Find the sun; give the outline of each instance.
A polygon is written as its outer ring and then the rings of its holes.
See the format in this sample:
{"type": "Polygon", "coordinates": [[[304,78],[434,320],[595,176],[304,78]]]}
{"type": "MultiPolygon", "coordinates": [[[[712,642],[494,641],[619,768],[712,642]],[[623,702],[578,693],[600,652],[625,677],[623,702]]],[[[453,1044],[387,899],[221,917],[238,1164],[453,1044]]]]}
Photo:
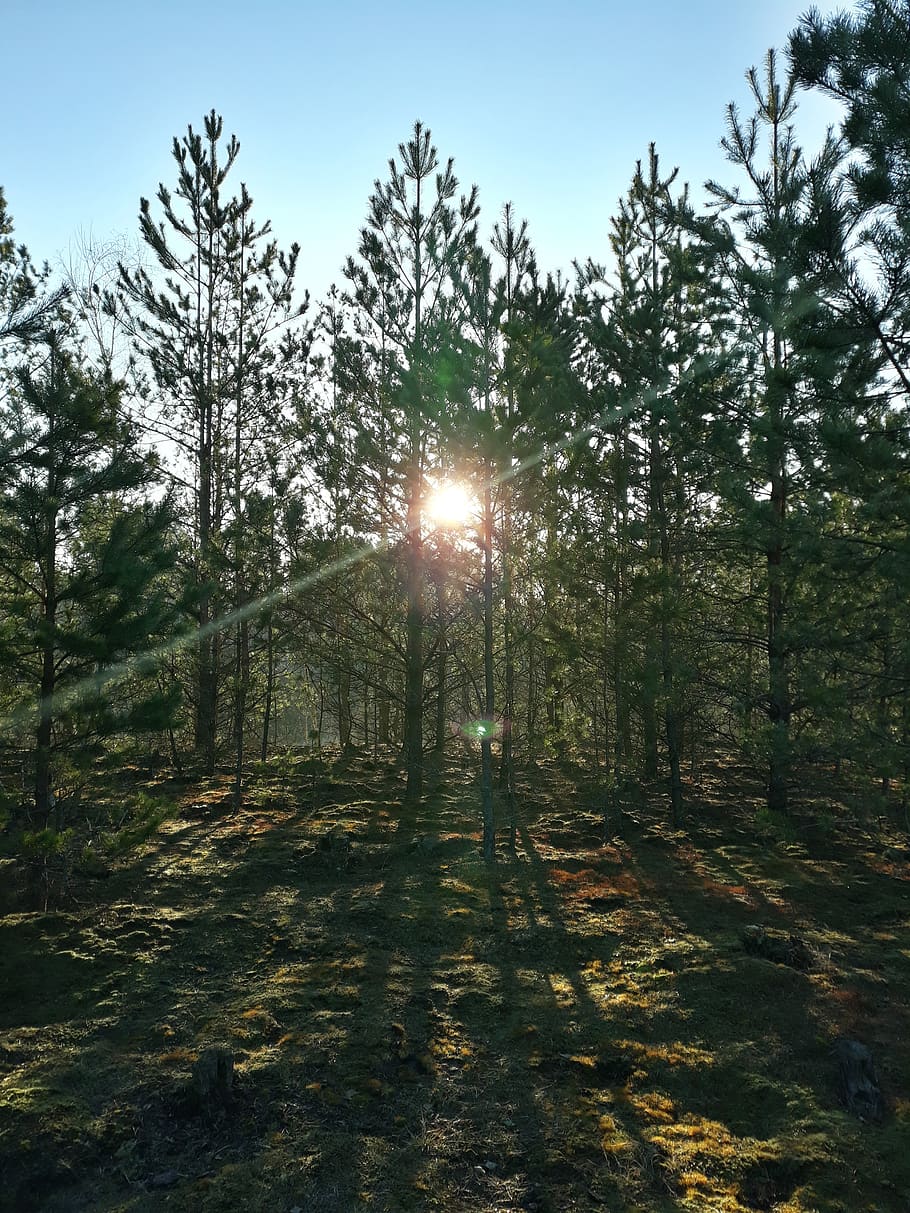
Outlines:
{"type": "Polygon", "coordinates": [[[426,509],[428,515],[437,526],[446,527],[454,527],[466,524],[476,512],[476,502],[466,486],[456,481],[445,481],[434,487],[427,498],[426,509]]]}

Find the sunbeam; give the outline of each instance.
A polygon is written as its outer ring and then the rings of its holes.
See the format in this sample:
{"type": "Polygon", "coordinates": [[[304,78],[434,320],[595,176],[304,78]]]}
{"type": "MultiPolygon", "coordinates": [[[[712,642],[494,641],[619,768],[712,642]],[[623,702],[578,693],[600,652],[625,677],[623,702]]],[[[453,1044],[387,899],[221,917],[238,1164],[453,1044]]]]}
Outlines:
{"type": "MultiPolygon", "coordinates": [[[[329,578],[374,556],[388,544],[376,540],[320,567],[282,587],[221,615],[205,624],[187,630],[122,662],[106,667],[28,708],[22,707],[0,720],[4,728],[19,728],[40,714],[56,715],[88,695],[94,695],[134,674],[145,672],[158,661],[175,653],[194,647],[200,640],[225,630],[284,600],[301,594],[329,578]]],[[[488,482],[491,489],[508,482],[527,471],[584,442],[613,425],[639,402],[631,397],[621,405],[601,413],[596,420],[576,430],[554,443],[548,443],[513,466],[495,474],[488,482]]],[[[448,485],[438,491],[439,510],[449,516],[448,525],[454,525],[454,514],[466,509],[470,513],[475,499],[461,485],[448,485]]],[[[438,499],[435,493],[428,499],[432,503],[438,499]]],[[[694,377],[694,371],[687,370],[686,377],[694,377]]],[[[705,366],[701,365],[698,373],[704,374],[705,366]]]]}

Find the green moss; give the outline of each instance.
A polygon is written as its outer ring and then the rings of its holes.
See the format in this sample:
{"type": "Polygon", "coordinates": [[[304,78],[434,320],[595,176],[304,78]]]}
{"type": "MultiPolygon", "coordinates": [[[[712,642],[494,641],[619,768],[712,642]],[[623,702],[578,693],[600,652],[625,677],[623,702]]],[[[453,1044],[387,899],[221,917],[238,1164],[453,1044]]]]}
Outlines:
{"type": "Polygon", "coordinates": [[[519,855],[490,870],[478,855],[476,787],[452,768],[419,809],[401,809],[394,771],[347,762],[343,772],[290,759],[253,775],[246,809],[229,815],[229,785],[221,778],[184,789],[184,813],[160,818],[139,848],[135,841],[68,913],[0,919],[0,979],[6,992],[0,1036],[0,1165],[15,1166],[15,1191],[52,1213],[83,1204],[104,1211],[260,1209],[490,1211],[501,1208],[666,1210],[801,1213],[861,1208],[897,1213],[910,1182],[906,1159],[908,1045],[906,988],[910,942],[903,881],[873,865],[875,846],[845,846],[835,830],[811,848],[766,845],[729,806],[672,836],[644,803],[621,848],[601,849],[564,776],[547,766],[523,793],[519,855]],[[838,1107],[832,1040],[844,1030],[873,1042],[892,1112],[881,1127],[861,1126],[838,1107]],[[189,1113],[184,1094],[195,1059],[208,1044],[225,1041],[235,1054],[236,1099],[221,1119],[189,1113]],[[826,962],[804,974],[744,953],[740,929],[752,921],[800,934],[826,962]],[[158,1190],[149,1181],[173,1168],[180,1181],[158,1190]],[[856,882],[863,899],[849,903],[843,890],[856,882]]]}

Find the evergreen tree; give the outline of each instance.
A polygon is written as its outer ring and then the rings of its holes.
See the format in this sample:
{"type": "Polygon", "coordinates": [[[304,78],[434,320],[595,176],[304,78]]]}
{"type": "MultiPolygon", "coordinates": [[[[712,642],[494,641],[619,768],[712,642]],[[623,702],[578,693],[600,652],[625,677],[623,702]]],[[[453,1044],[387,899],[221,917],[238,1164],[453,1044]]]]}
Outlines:
{"type": "Polygon", "coordinates": [[[893,608],[910,594],[909,428],[906,414],[910,381],[910,149],[907,133],[910,116],[910,5],[904,0],[865,0],[852,12],[826,16],[810,10],[791,37],[789,51],[798,81],[839,101],[845,109],[839,152],[819,162],[813,175],[813,259],[825,274],[847,338],[875,349],[882,373],[874,399],[845,416],[843,406],[830,435],[843,490],[851,482],[853,493],[838,500],[863,502],[848,523],[860,533],[840,562],[844,578],[867,589],[865,605],[855,621],[853,655],[858,631],[869,643],[862,657],[851,688],[844,685],[846,662],[840,661],[836,681],[852,703],[848,729],[851,749],[860,759],[871,758],[887,791],[893,772],[903,771],[906,798],[910,763],[910,648],[902,618],[893,608]],[[869,686],[877,688],[875,709],[862,706],[869,686]]]}
{"type": "Polygon", "coordinates": [[[823,234],[829,237],[827,255],[835,260],[848,249],[829,239],[838,234],[843,241],[853,237],[867,255],[866,273],[861,272],[855,257],[842,256],[838,265],[840,289],[878,338],[891,370],[899,379],[904,392],[910,391],[910,344],[907,340],[910,299],[910,148],[907,132],[910,121],[910,51],[907,36],[910,13],[909,0],[861,0],[854,12],[825,16],[811,9],[791,36],[789,50],[796,79],[803,85],[819,89],[846,107],[841,137],[855,155],[846,166],[840,165],[843,186],[830,197],[827,213],[817,215],[823,234]]]}
{"type": "Polygon", "coordinates": [[[369,205],[368,226],[362,230],[357,260],[349,258],[346,269],[353,297],[389,346],[389,377],[392,387],[401,452],[398,474],[403,495],[405,580],[407,604],[405,675],[404,750],[407,767],[407,798],[414,800],[421,796],[423,763],[424,591],[424,563],[421,521],[428,442],[445,400],[446,313],[452,302],[452,278],[475,237],[475,220],[478,212],[476,187],[454,204],[458,185],[450,158],[442,172],[429,130],[416,121],[412,138],[399,146],[400,166],[391,158],[387,183],[376,181],[369,205]]]}
{"type": "MultiPolygon", "coordinates": [[[[295,307],[292,296],[298,252],[296,245],[285,255],[267,238],[270,225],[253,222],[251,197],[243,185],[238,196],[227,195],[227,182],[240,150],[235,136],[223,143],[223,120],[212,110],[200,135],[190,126],[184,139],[172,141],[179,179],[173,195],[162,183],[156,196],[164,218],[156,222],[149,199],[141,199],[140,224],[142,239],[153,253],[158,273],[121,266],[121,289],[133,329],[138,354],[151,370],[158,403],[157,432],[186,463],[186,476],[192,487],[193,580],[197,589],[200,637],[195,692],[195,742],[208,772],[214,767],[218,731],[223,637],[207,626],[226,604],[241,605],[246,600],[243,543],[243,502],[246,485],[256,482],[263,469],[262,442],[275,425],[275,411],[286,390],[276,383],[283,371],[299,365],[308,345],[307,334],[288,328],[307,306],[295,307]]],[[[248,678],[246,624],[237,626],[234,666],[235,707],[233,725],[236,770],[242,765],[242,716],[248,678]]]]}
{"type": "MultiPolygon", "coordinates": [[[[564,677],[568,654],[565,642],[570,634],[564,617],[566,572],[563,556],[571,542],[571,506],[579,467],[586,458],[577,436],[584,430],[583,401],[575,365],[578,329],[567,300],[567,284],[549,274],[542,281],[534,265],[516,298],[506,330],[508,345],[508,383],[512,398],[507,457],[514,465],[510,472],[512,518],[522,529],[524,601],[524,655],[527,689],[525,727],[530,759],[538,759],[542,749],[564,749],[568,739],[564,726],[568,723],[564,677]]],[[[513,530],[511,549],[517,555],[517,536],[513,530]]]]}
{"type": "Polygon", "coordinates": [[[516,388],[513,364],[511,326],[515,320],[515,305],[527,275],[534,273],[534,261],[526,220],[516,223],[512,203],[505,203],[500,221],[494,225],[492,247],[502,261],[502,273],[499,284],[503,313],[502,395],[505,409],[499,427],[508,445],[500,457],[500,496],[504,675],[504,725],[501,746],[499,786],[506,791],[509,803],[511,846],[515,846],[514,722],[515,718],[515,614],[512,539],[514,524],[512,503],[513,491],[511,480],[515,444],[516,388]]]}
{"type": "Polygon", "coordinates": [[[704,319],[699,302],[699,289],[680,218],[688,208],[686,191],[674,202],[670,192],[678,170],[661,178],[658,154],[651,144],[646,171],[639,161],[630,189],[614,219],[611,242],[616,262],[616,286],[602,295],[606,271],[590,262],[581,275],[588,297],[582,305],[590,354],[587,367],[606,417],[612,414],[612,450],[604,499],[614,498],[612,543],[605,537],[612,573],[615,635],[605,642],[612,647],[616,729],[614,780],[621,781],[623,760],[629,749],[628,722],[631,686],[637,681],[645,777],[655,778],[658,766],[658,716],[663,717],[673,821],[682,813],[681,742],[686,682],[681,671],[693,669],[695,635],[680,636],[686,589],[684,537],[691,524],[699,476],[699,407],[696,366],[701,353],[704,319]],[[629,658],[638,650],[643,654],[635,671],[629,658]],[[638,546],[632,541],[631,524],[641,533],[638,546]]]}
{"type": "Polygon", "coordinates": [[[36,268],[25,245],[17,245],[12,237],[13,225],[2,187],[0,187],[0,357],[4,356],[2,347],[5,342],[25,341],[39,337],[69,293],[64,286],[43,295],[41,291],[49,276],[49,267],[36,268]]]}
{"type": "Polygon", "coordinates": [[[0,638],[0,662],[14,680],[21,707],[34,704],[34,809],[39,827],[62,826],[63,803],[55,797],[55,766],[62,753],[83,762],[97,754],[96,740],[111,733],[162,728],[175,702],[173,693],[162,696],[143,683],[107,688],[105,671],[162,643],[175,623],[176,608],[162,580],[175,561],[168,539],[170,517],[167,501],[153,506],[145,497],[154,477],[154,462],[137,453],[135,437],[119,420],[119,386],[81,371],[76,357],[51,336],[43,362],[20,369],[3,408],[3,440],[17,452],[0,500],[0,559],[9,625],[0,638]]]}
{"type": "MultiPolygon", "coordinates": [[[[723,144],[731,161],[742,169],[748,181],[748,193],[708,183],[721,209],[732,214],[733,226],[719,221],[713,233],[717,263],[735,309],[740,403],[715,423],[714,434],[728,455],[727,471],[718,484],[738,520],[743,548],[763,557],[763,576],[749,585],[756,591],[763,585],[767,682],[761,701],[768,723],[756,736],[768,770],[768,809],[786,810],[795,739],[794,722],[807,708],[805,680],[812,652],[830,641],[830,624],[812,613],[805,595],[813,580],[827,566],[823,540],[831,507],[830,448],[845,424],[849,429],[861,414],[876,366],[832,304],[832,276],[814,254],[817,175],[795,142],[791,121],[796,109],[795,78],[779,81],[775,57],[770,51],[763,82],[753,69],[748,76],[756,103],[756,115],[744,123],[732,105],[728,110],[728,134],[723,144]],[[760,160],[760,135],[767,138],[767,161],[760,160]]],[[[829,141],[819,158],[822,164],[834,154],[829,141]]],[[[751,556],[745,566],[755,571],[751,556]]]]}
{"type": "Polygon", "coordinates": [[[495,858],[492,749],[496,720],[494,673],[494,485],[498,460],[494,447],[496,428],[494,397],[496,390],[499,335],[503,309],[503,296],[493,288],[491,259],[480,249],[475,247],[466,267],[463,284],[472,349],[474,398],[464,420],[463,440],[476,452],[474,461],[481,478],[481,507],[480,544],[482,555],[483,690],[480,721],[477,727],[481,748],[481,810],[483,830],[482,854],[489,863],[495,858]]]}

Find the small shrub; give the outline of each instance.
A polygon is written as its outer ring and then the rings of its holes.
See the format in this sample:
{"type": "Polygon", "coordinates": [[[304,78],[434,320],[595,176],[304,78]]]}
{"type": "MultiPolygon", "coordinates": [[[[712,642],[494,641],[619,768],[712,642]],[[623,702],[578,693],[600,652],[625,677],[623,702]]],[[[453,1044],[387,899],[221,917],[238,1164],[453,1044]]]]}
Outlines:
{"type": "Polygon", "coordinates": [[[73,833],[72,828],[60,832],[48,827],[40,830],[23,832],[20,839],[20,848],[26,874],[26,882],[30,897],[46,910],[51,903],[65,895],[68,886],[71,866],[73,833]]]}
{"type": "Polygon", "coordinates": [[[837,827],[837,820],[833,812],[824,808],[816,814],[815,821],[815,826],[820,835],[825,838],[831,837],[836,833],[837,827]]]}
{"type": "Polygon", "coordinates": [[[111,858],[121,857],[147,841],[159,829],[163,822],[175,814],[177,808],[172,802],[159,799],[140,791],[137,796],[134,808],[128,819],[116,830],[103,835],[101,842],[104,852],[111,858]]]}
{"type": "Polygon", "coordinates": [[[755,829],[760,836],[774,842],[795,842],[795,830],[793,824],[784,814],[766,807],[761,807],[755,814],[755,829]]]}
{"type": "Polygon", "coordinates": [[[26,860],[41,862],[64,854],[73,834],[71,829],[60,831],[47,827],[41,830],[24,832],[21,841],[22,854],[26,860]]]}
{"type": "Polygon", "coordinates": [[[82,850],[76,862],[76,870],[80,875],[90,878],[98,878],[104,876],[108,873],[108,866],[104,859],[92,845],[86,845],[82,850]]]}
{"type": "Polygon", "coordinates": [[[17,799],[0,787],[0,833],[6,830],[13,819],[17,805],[17,799]]]}

